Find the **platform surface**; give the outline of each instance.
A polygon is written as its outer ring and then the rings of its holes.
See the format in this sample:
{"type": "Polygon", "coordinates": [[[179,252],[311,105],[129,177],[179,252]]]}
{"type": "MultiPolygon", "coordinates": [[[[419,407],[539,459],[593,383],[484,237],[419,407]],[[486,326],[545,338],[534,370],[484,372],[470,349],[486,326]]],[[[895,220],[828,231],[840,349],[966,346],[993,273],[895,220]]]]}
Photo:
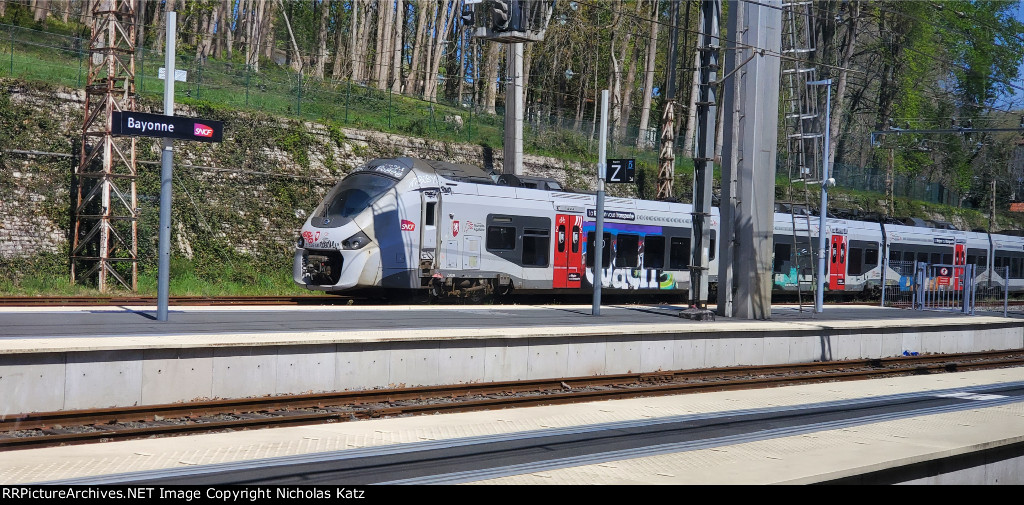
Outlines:
{"type": "MultiPolygon", "coordinates": [[[[511,434],[706,413],[791,406],[910,393],[968,389],[974,386],[1024,381],[1024,368],[1005,369],[772,388],[595,402],[576,404],[364,421],[29,450],[5,453],[0,459],[0,484],[55,482],[104,483],[114,474],[206,468],[210,465],[232,463],[259,466],[277,458],[309,457],[358,449],[441,440],[455,442],[472,437],[511,434]]],[[[879,422],[645,457],[617,459],[591,464],[534,470],[512,475],[465,481],[480,484],[733,484],[814,483],[1024,440],[1024,403],[1019,398],[1000,402],[978,394],[978,398],[964,400],[966,407],[956,411],[879,422]]]]}
{"type": "Polygon", "coordinates": [[[981,325],[1023,325],[1024,320],[981,315],[971,316],[948,312],[926,312],[870,306],[830,306],[820,315],[792,306],[774,306],[771,320],[757,321],[727,318],[699,322],[677,317],[683,306],[659,305],[619,305],[602,307],[600,316],[591,316],[592,306],[557,305],[547,306],[491,305],[435,306],[415,305],[382,307],[338,306],[293,306],[173,307],[166,322],[155,321],[155,307],[0,308],[0,355],[14,353],[270,345],[290,345],[504,338],[525,338],[551,336],[646,335],[666,335],[692,333],[730,333],[811,331],[941,327],[968,329],[981,325]]]}

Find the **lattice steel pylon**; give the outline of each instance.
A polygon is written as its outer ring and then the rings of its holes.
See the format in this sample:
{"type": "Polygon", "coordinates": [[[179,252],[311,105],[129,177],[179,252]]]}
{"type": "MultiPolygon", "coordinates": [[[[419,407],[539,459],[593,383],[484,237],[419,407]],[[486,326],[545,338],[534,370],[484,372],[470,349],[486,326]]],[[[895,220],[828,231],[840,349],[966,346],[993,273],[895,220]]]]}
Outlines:
{"type": "Polygon", "coordinates": [[[99,0],[92,3],[89,69],[85,89],[85,108],[79,162],[75,169],[74,185],[77,196],[74,212],[72,249],[70,254],[72,284],[98,276],[97,283],[100,292],[108,291],[107,274],[111,275],[124,287],[133,291],[137,289],[137,239],[136,142],[135,137],[117,137],[112,135],[112,112],[117,111],[134,111],[136,107],[135,84],[135,16],[136,0],[99,0]]]}

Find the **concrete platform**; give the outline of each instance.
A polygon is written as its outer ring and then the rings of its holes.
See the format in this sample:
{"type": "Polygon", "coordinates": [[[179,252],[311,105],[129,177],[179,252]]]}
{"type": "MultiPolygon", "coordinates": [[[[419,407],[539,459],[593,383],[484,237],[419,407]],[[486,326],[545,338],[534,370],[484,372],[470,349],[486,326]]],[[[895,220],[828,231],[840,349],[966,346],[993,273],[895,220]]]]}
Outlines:
{"type": "MultiPolygon", "coordinates": [[[[718,392],[467,413],[374,420],[308,426],[18,451],[0,459],[0,485],[62,481],[84,483],[124,482],[111,475],[138,471],[154,477],[171,472],[200,472],[214,468],[205,465],[263,466],[288,458],[296,459],[435,441],[453,445],[472,437],[508,436],[526,432],[552,431],[614,423],[749,409],[775,408],[932,391],[967,390],[976,386],[1024,381],[1024,368],[1006,369],[784,387],[743,391],[718,392]]],[[[648,457],[607,460],[590,465],[553,467],[494,478],[462,481],[483,484],[803,484],[853,478],[881,470],[924,464],[940,467],[950,458],[993,448],[1018,446],[1024,439],[1024,403],[1018,398],[999,404],[980,397],[961,410],[733,444],[727,444],[648,457]]],[[[914,483],[1024,484],[1024,458],[1018,457],[909,480],[914,483]]]]}
{"type": "Polygon", "coordinates": [[[226,398],[389,387],[516,380],[745,365],[776,364],[896,356],[904,352],[941,353],[1024,348],[1024,320],[855,306],[829,307],[823,316],[800,312],[793,307],[776,307],[771,321],[722,320],[700,323],[676,317],[681,306],[605,306],[600,317],[590,316],[591,306],[548,306],[252,307],[173,308],[169,322],[155,322],[153,307],[0,309],[0,414],[167,403],[204,398],[226,398]]]}

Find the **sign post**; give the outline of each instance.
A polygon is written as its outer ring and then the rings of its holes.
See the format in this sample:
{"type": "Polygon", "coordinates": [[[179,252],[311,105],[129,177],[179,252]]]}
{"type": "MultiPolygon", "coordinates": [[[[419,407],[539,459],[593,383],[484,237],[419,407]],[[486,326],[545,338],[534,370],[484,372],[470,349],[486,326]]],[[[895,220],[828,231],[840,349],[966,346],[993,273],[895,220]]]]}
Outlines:
{"type": "MultiPolygon", "coordinates": [[[[162,144],[161,173],[161,186],[159,224],[158,265],[158,301],[157,320],[166,322],[168,318],[170,239],[173,154],[173,140],[169,137],[164,137],[162,144]]],[[[165,65],[164,116],[174,116],[174,106],[176,22],[176,12],[168,10],[167,15],[165,65]]]]}
{"type": "Polygon", "coordinates": [[[175,79],[184,80],[184,75],[175,70],[176,12],[168,11],[167,16],[165,67],[162,71],[165,85],[163,115],[126,111],[113,111],[112,133],[121,135],[157,137],[162,138],[160,207],[159,218],[157,321],[167,321],[168,317],[172,195],[173,139],[209,142],[221,142],[223,133],[223,122],[174,116],[174,93],[175,79]]]}
{"type": "Polygon", "coordinates": [[[599,142],[599,158],[597,170],[598,177],[596,199],[596,222],[593,259],[594,257],[593,273],[594,277],[593,288],[593,298],[592,315],[600,316],[600,302],[603,272],[603,256],[604,200],[605,182],[607,162],[606,155],[608,124],[607,116],[608,108],[609,90],[602,90],[601,115],[599,142]]]}

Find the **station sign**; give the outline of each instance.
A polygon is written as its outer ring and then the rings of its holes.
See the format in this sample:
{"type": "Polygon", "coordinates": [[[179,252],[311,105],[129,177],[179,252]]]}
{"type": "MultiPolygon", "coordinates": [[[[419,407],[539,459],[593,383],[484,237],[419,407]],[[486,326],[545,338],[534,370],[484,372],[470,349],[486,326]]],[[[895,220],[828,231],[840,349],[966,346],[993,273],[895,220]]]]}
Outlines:
{"type": "Polygon", "coordinates": [[[197,118],[145,113],[130,111],[113,111],[112,133],[118,135],[169,138],[205,142],[221,142],[223,133],[223,122],[197,118]]]}
{"type": "Polygon", "coordinates": [[[635,159],[608,159],[606,169],[606,181],[609,183],[631,183],[635,182],[635,159]]]}

